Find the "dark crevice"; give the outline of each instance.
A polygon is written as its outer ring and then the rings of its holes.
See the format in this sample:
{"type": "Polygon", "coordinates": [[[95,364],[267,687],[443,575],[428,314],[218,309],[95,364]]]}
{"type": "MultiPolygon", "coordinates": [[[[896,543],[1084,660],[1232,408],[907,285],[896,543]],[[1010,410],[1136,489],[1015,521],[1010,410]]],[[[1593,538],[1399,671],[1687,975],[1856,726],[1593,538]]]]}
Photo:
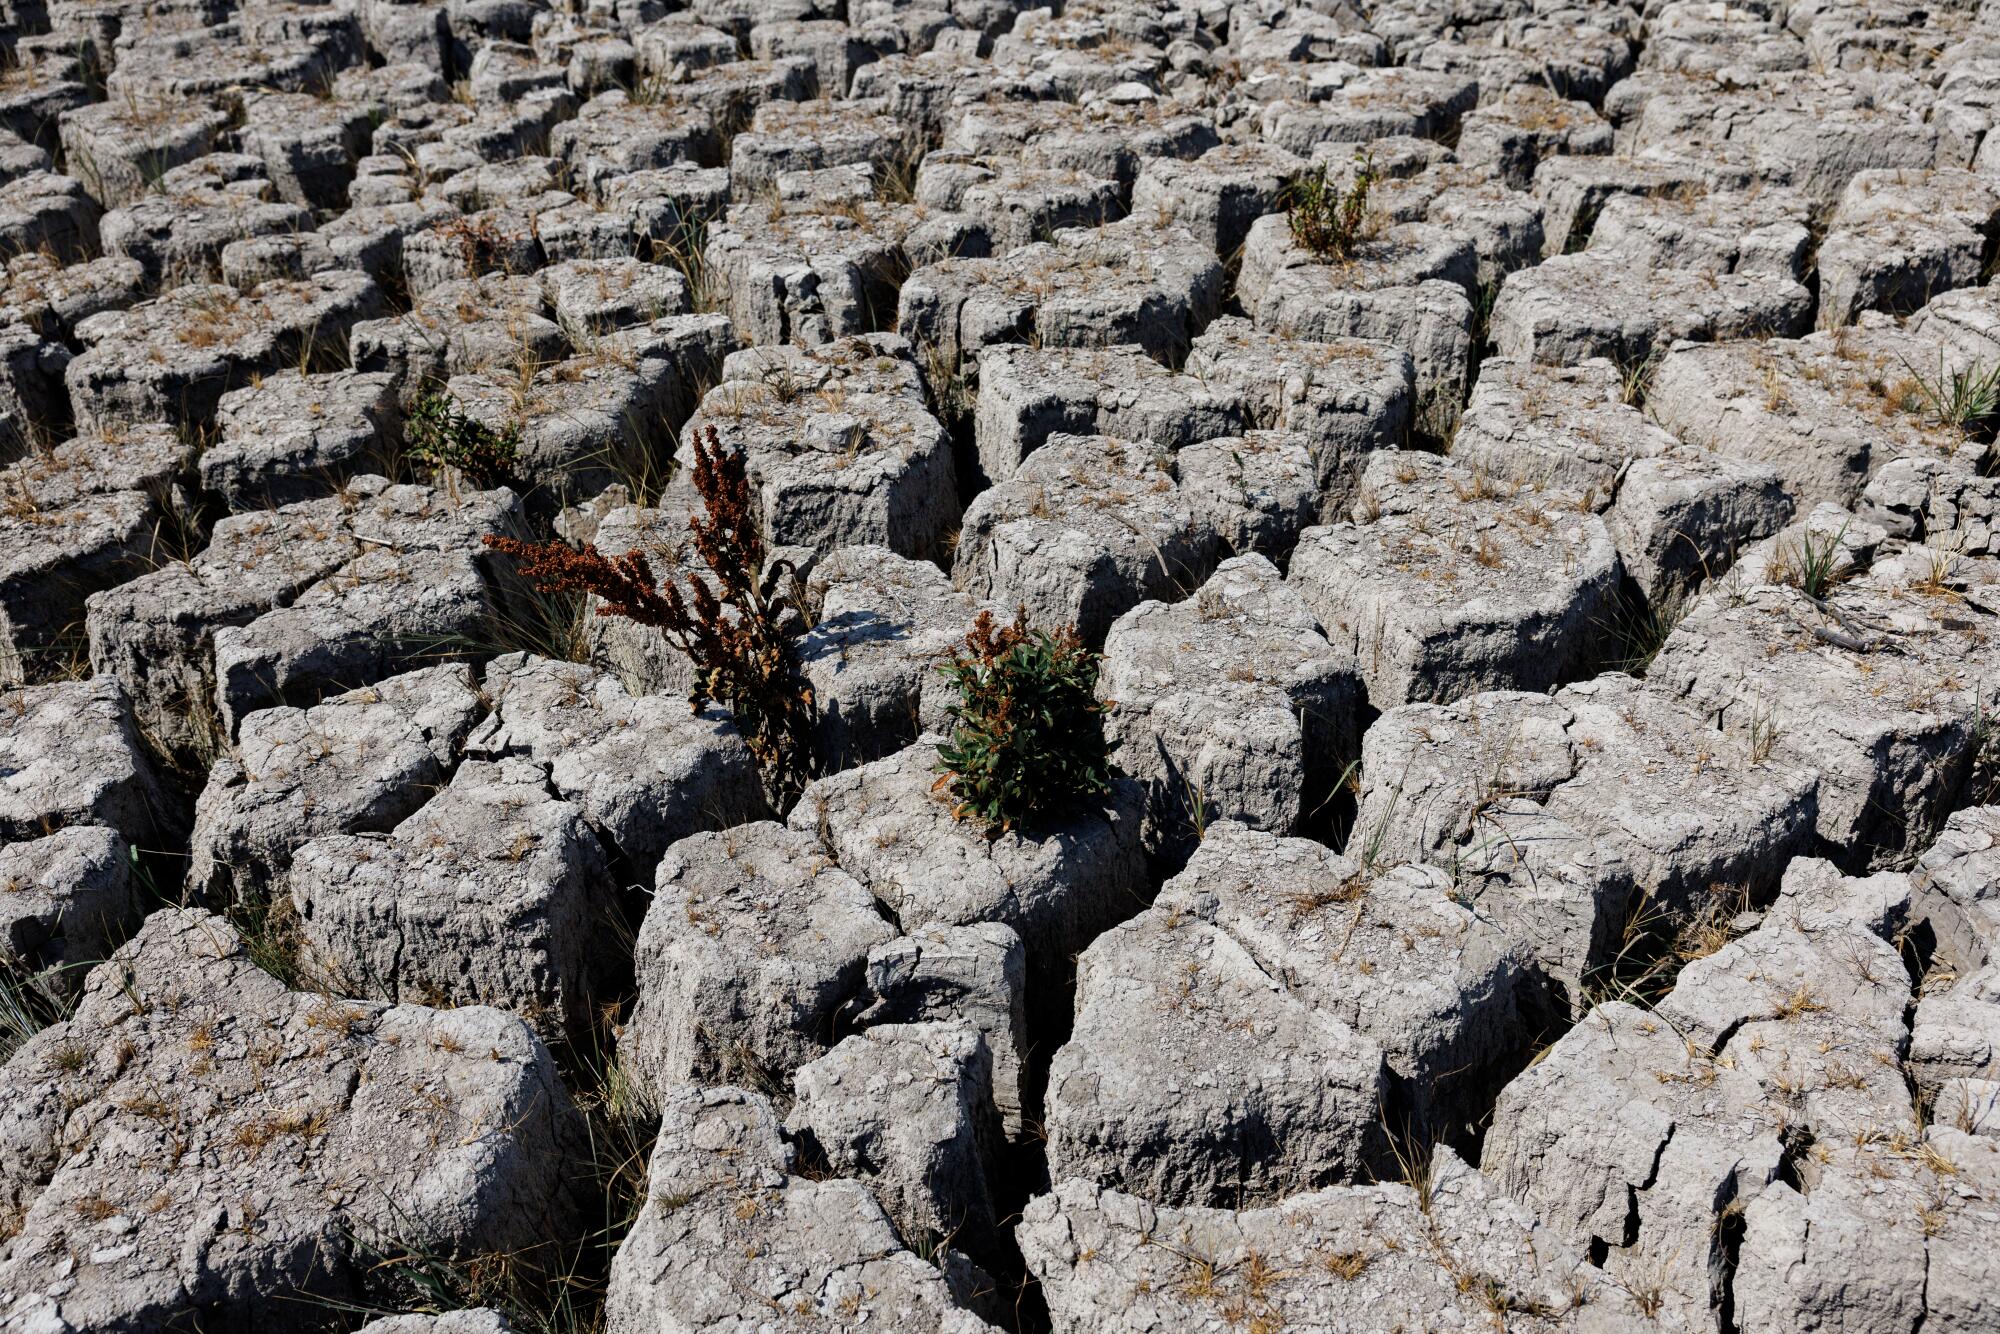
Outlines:
{"type": "Polygon", "coordinates": [[[1897,948],[1906,970],[1912,990],[1916,989],[1931,970],[1936,958],[1939,944],[1934,927],[1926,916],[1911,922],[1892,942],[1897,948]]]}
{"type": "Polygon", "coordinates": [[[1808,1162],[1808,1156],[1817,1139],[1810,1127],[1801,1123],[1791,1123],[1782,1128],[1779,1135],[1781,1153],[1772,1179],[1782,1182],[1803,1195],[1810,1194],[1810,1179],[1802,1170],[1808,1162]]]}
{"type": "Polygon", "coordinates": [[[1740,1334],[1734,1306],[1733,1284],[1739,1261],[1741,1246],[1747,1228],[1744,1203],[1738,1194],[1735,1180],[1732,1176],[1725,1184],[1711,1231],[1711,1246],[1709,1264],[1711,1309],[1715,1312],[1719,1334],[1740,1334]]]}

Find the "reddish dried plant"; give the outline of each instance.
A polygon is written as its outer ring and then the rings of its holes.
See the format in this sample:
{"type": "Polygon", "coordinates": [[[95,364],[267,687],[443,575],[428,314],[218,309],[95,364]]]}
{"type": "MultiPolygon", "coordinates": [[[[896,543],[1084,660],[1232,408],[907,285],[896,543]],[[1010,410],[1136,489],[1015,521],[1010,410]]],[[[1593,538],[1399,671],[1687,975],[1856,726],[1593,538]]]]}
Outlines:
{"type": "Polygon", "coordinates": [[[607,557],[588,544],[580,552],[558,541],[532,542],[489,536],[486,543],[514,557],[522,576],[545,594],[591,593],[601,600],[597,615],[620,616],[660,630],[669,643],[692,659],[696,670],[691,703],[698,710],[713,699],[729,705],[775,796],[789,802],[810,778],[809,729],[813,693],[798,669],[793,637],[808,624],[801,579],[789,561],[774,561],[765,569],[765,550],[743,454],[722,449],[714,426],[694,437],[693,483],[705,510],[689,518],[692,547],[710,574],[695,572],[661,583],[642,552],[607,557]]]}
{"type": "Polygon", "coordinates": [[[444,239],[458,246],[466,277],[476,277],[494,265],[503,245],[516,238],[503,233],[495,224],[492,218],[459,216],[437,225],[433,230],[444,239]]]}

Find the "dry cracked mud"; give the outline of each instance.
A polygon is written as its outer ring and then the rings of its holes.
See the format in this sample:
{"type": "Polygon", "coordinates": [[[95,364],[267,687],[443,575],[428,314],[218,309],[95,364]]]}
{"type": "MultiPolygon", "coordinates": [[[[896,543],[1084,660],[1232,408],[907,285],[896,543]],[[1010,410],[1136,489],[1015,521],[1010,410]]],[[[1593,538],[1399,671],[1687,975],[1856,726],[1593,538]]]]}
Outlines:
{"type": "Polygon", "coordinates": [[[1449,1331],[2000,1334],[2000,10],[1977,2],[1613,0],[0,0],[0,1334],[734,1334],[807,1330],[1107,1334],[1449,1331]],[[940,666],[978,624],[1019,610],[1093,654],[1110,781],[1012,829],[982,828],[937,787],[958,696],[940,666]],[[705,570],[697,475],[709,443],[740,459],[797,678],[792,781],[773,778],[770,722],[619,601],[524,578],[509,542],[586,545],[686,597],[705,570]]]}

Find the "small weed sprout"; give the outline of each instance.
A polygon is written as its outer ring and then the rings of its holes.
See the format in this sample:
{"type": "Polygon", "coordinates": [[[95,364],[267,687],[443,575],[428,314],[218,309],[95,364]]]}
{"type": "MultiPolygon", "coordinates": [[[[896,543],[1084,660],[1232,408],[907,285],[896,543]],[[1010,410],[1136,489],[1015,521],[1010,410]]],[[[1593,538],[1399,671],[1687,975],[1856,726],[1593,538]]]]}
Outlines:
{"type": "Polygon", "coordinates": [[[1990,365],[1978,364],[1956,371],[1948,370],[1940,350],[1938,371],[1934,377],[1923,375],[1904,363],[1916,385],[1922,409],[1934,424],[1955,430],[1964,436],[1991,439],[2000,422],[2000,361],[1990,365]]]}
{"type": "Polygon", "coordinates": [[[1748,742],[1750,763],[1754,766],[1762,763],[1769,759],[1775,749],[1778,735],[1776,720],[1768,709],[1758,709],[1750,718],[1748,742]]]}
{"type": "Polygon", "coordinates": [[[1966,789],[1966,800],[1973,805],[1988,805],[2000,800],[2000,709],[1996,709],[1994,700],[1981,696],[1976,698],[1976,709],[1972,735],[1972,761],[1966,789]]]}
{"type": "Polygon", "coordinates": [[[1287,214],[1293,240],[1321,260],[1340,260],[1348,258],[1361,235],[1367,212],[1368,195],[1375,178],[1372,157],[1356,155],[1352,180],[1343,191],[1337,180],[1329,180],[1325,163],[1295,181],[1289,192],[1287,214]]]}
{"type": "Polygon", "coordinates": [[[1059,634],[1030,629],[1025,608],[1005,627],[984,611],[941,669],[958,691],[950,740],[939,749],[940,776],[934,788],[950,791],[956,818],[978,820],[994,835],[1107,793],[1111,782],[1101,716],[1114,706],[1094,698],[1099,660],[1069,630],[1059,634]]]}
{"type": "Polygon", "coordinates": [[[405,424],[409,458],[435,472],[454,469],[477,486],[497,485],[512,478],[519,444],[518,428],[498,431],[466,416],[453,397],[443,392],[428,392],[418,399],[405,424]]]}
{"type": "Polygon", "coordinates": [[[75,1007],[75,996],[55,984],[54,974],[34,974],[15,964],[0,961],[0,1061],[7,1060],[34,1035],[50,1025],[67,1019],[75,1007]]]}
{"type": "Polygon", "coordinates": [[[1675,629],[1692,608],[1692,598],[1684,586],[1670,587],[1651,599],[1636,597],[1616,603],[1612,615],[1595,622],[1603,634],[1602,660],[1606,669],[1641,676],[1645,675],[1675,629]]]}
{"type": "Polygon", "coordinates": [[[1627,406],[1644,407],[1653,376],[1665,354],[1662,348],[1656,346],[1648,349],[1644,356],[1635,358],[1618,358],[1615,363],[1620,377],[1621,401],[1627,406]]]}
{"type": "Polygon", "coordinates": [[[679,580],[659,584],[644,554],[635,551],[610,559],[588,544],[580,552],[558,541],[533,542],[488,535],[486,543],[516,558],[522,577],[544,594],[593,593],[603,600],[598,615],[620,616],[661,630],[669,643],[692,660],[696,671],[691,703],[698,710],[713,699],[728,705],[763,773],[766,786],[781,808],[788,807],[811,777],[809,737],[813,693],[799,671],[794,639],[810,625],[804,584],[789,561],[773,561],[768,569],[744,453],[724,449],[713,426],[694,438],[693,482],[706,511],[690,517],[691,544],[714,580],[692,571],[684,591],[679,580]]]}
{"type": "Polygon", "coordinates": [[[1798,587],[1810,598],[1822,600],[1844,573],[1838,563],[1848,526],[1844,524],[1836,533],[1815,535],[1810,529],[1803,535],[1797,565],[1798,587]]]}

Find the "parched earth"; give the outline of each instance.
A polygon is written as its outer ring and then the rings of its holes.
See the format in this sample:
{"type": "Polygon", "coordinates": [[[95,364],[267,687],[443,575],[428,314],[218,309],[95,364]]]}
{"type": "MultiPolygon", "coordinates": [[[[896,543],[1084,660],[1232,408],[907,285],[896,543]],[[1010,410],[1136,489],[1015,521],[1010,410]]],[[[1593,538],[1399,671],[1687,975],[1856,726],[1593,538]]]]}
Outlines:
{"type": "Polygon", "coordinates": [[[2000,446],[2000,20],[1979,4],[1184,0],[586,0],[0,0],[0,1334],[856,1330],[1140,1334],[1306,1331],[2000,1332],[2000,446]],[[529,587],[488,538],[559,539],[691,579],[696,431],[744,458],[766,548],[805,573],[806,790],[774,791],[742,729],[659,631],[529,587]],[[1017,610],[1100,653],[1111,790],[996,838],[955,816],[935,785],[953,697],[937,663],[982,614],[1017,610]],[[444,402],[514,454],[491,476],[415,448],[444,402]],[[1300,240],[1302,182],[1355,216],[1332,252],[1300,240]]]}

